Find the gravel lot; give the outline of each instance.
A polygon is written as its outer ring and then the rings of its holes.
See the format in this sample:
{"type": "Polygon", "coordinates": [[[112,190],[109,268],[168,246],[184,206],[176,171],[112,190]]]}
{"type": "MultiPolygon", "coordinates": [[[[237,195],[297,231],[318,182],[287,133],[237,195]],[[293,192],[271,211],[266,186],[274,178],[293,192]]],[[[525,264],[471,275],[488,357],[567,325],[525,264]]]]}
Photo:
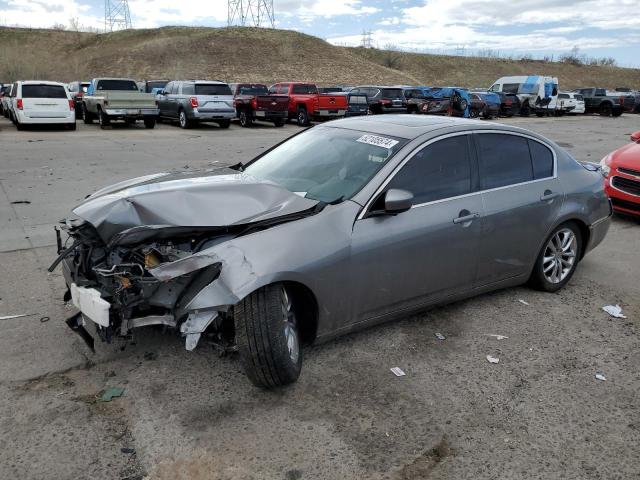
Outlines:
{"type": "MultiPolygon", "coordinates": [[[[2,118],[0,128],[0,316],[24,313],[30,316],[0,322],[0,478],[7,479],[295,479],[625,479],[640,478],[640,300],[640,222],[616,216],[606,241],[583,261],[568,287],[556,294],[543,294],[524,287],[504,290],[440,308],[306,350],[302,377],[294,386],[273,392],[258,391],[245,379],[236,356],[220,358],[208,344],[186,353],[180,338],[151,331],[124,349],[102,345],[94,356],[63,322],[74,311],[63,304],[64,283],[59,273],[47,274],[45,269],[55,257],[53,225],[94,189],[133,176],[171,169],[196,169],[245,160],[299,130],[293,125],[278,129],[266,124],[249,131],[234,125],[228,130],[206,126],[186,131],[163,124],[152,130],[116,126],[106,131],[79,123],[77,132],[46,130],[19,132],[2,118]],[[95,395],[110,386],[125,387],[124,396],[107,403],[98,402],[95,395]],[[628,319],[610,319],[601,306],[620,303],[628,319]],[[389,371],[397,365],[408,374],[398,379],[389,371]],[[499,364],[487,363],[486,354],[501,358],[499,364]],[[605,374],[606,381],[595,380],[595,373],[605,374]],[[501,341],[489,334],[508,336],[501,341]]],[[[582,160],[598,161],[608,152],[627,142],[629,133],[640,128],[640,116],[625,115],[620,118],[580,117],[513,119],[508,121],[547,135],[582,160]]]]}

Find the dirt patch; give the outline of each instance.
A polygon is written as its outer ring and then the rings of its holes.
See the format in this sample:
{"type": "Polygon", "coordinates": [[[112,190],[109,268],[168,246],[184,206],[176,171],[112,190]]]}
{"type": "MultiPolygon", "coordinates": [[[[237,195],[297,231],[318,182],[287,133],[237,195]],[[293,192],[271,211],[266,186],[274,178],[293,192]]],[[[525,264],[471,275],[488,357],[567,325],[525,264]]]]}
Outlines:
{"type": "Polygon", "coordinates": [[[455,455],[455,451],[450,446],[444,435],[439,443],[416,458],[411,463],[406,465],[398,472],[396,476],[392,477],[395,480],[422,480],[427,479],[433,470],[443,461],[448,457],[455,455]]]}

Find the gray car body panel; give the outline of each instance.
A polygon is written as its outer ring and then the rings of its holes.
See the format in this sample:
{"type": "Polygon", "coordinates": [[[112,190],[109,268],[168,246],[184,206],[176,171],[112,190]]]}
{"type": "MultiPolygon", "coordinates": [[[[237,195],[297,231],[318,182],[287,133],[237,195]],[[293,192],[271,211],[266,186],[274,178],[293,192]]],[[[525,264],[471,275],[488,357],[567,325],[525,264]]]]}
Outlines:
{"type": "MultiPolygon", "coordinates": [[[[148,271],[161,282],[179,282],[182,276],[213,268],[212,281],[188,287],[177,315],[203,311],[225,311],[262,286],[277,282],[293,282],[305,286],[314,296],[318,306],[316,340],[323,340],[421,308],[524,282],[530,275],[539,252],[552,230],[565,221],[579,221],[590,234],[584,252],[594,248],[606,234],[611,213],[600,173],[586,169],[551,141],[526,130],[492,123],[452,118],[390,115],[338,120],[317,128],[345,128],[409,139],[408,143],[384,165],[370,182],[349,200],[326,206],[320,212],[220,242],[187,257],[162,264],[148,271]],[[368,217],[367,207],[384,189],[385,184],[421,146],[450,135],[478,135],[482,132],[498,132],[525,136],[546,144],[554,153],[555,169],[553,178],[455,197],[412,207],[409,211],[394,215],[368,217]],[[479,213],[476,219],[458,225],[452,221],[466,210],[479,213]],[[559,195],[549,202],[539,199],[548,189],[559,195]]],[[[246,187],[261,207],[254,210],[242,206],[238,211],[210,222],[216,224],[279,215],[311,208],[317,203],[288,192],[275,195],[273,203],[262,196],[279,188],[236,175],[235,184],[223,192],[236,196],[246,187]],[[273,213],[259,214],[260,208],[273,213]]],[[[127,204],[127,183],[124,189],[96,197],[95,219],[107,220],[109,209],[102,209],[106,200],[116,205],[127,204]]],[[[185,202],[182,217],[169,215],[165,218],[160,210],[154,212],[154,222],[196,225],[202,218],[185,202]]],[[[174,213],[170,203],[192,198],[190,191],[175,190],[176,194],[149,194],[159,208],[165,204],[174,213]]],[[[197,191],[212,206],[211,199],[223,199],[213,188],[197,191]]],[[[146,199],[143,193],[133,203],[146,199]]],[[[78,216],[87,213],[77,209],[78,216]]]]}
{"type": "Polygon", "coordinates": [[[175,80],[168,83],[165,89],[175,87],[176,91],[175,93],[158,94],[156,99],[160,112],[160,116],[174,119],[178,119],[180,109],[184,111],[188,120],[193,121],[200,121],[204,122],[208,121],[229,120],[235,118],[236,112],[233,106],[233,95],[200,95],[183,93],[183,88],[186,83],[195,87],[197,84],[209,84],[226,85],[225,83],[216,81],[195,80],[175,80]],[[198,101],[198,106],[196,109],[191,105],[190,98],[195,97],[198,101]],[[211,107],[216,103],[217,107],[211,107]]]}

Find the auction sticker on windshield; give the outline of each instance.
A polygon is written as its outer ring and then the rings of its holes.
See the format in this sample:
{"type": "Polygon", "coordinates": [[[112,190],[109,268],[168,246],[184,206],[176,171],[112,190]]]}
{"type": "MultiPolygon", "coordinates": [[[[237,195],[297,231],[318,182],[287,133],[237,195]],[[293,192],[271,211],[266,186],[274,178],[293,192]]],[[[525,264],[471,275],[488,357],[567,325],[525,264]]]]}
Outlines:
{"type": "Polygon", "coordinates": [[[366,134],[355,140],[358,142],[372,145],[380,147],[389,149],[400,143],[396,140],[376,135],[366,134]]]}

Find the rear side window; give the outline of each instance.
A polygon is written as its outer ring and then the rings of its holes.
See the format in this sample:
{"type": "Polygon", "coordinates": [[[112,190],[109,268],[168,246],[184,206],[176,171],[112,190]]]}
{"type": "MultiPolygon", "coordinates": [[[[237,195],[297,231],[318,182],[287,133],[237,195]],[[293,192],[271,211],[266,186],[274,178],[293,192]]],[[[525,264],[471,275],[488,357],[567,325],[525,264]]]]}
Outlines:
{"type": "Polygon", "coordinates": [[[228,85],[224,84],[195,84],[195,95],[232,95],[231,90],[228,85]]]}
{"type": "Polygon", "coordinates": [[[508,93],[517,94],[520,84],[515,83],[517,84],[504,84],[503,87],[502,91],[506,93],[508,93]]]}
{"type": "Polygon", "coordinates": [[[190,83],[183,83],[181,93],[184,95],[195,95],[195,89],[194,84],[190,83]]]}
{"type": "Polygon", "coordinates": [[[481,188],[490,189],[516,184],[533,180],[533,171],[527,138],[514,135],[502,134],[476,134],[480,160],[480,168],[481,188]]]}
{"type": "Polygon", "coordinates": [[[537,179],[552,177],[554,168],[553,159],[553,155],[550,149],[539,142],[529,139],[528,141],[533,168],[534,178],[537,179]]]}
{"type": "Polygon", "coordinates": [[[266,86],[258,84],[252,85],[241,85],[239,88],[238,94],[245,95],[265,95],[269,93],[266,86]]]}
{"type": "Polygon", "coordinates": [[[414,194],[414,204],[420,204],[470,193],[472,188],[471,163],[468,135],[461,135],[448,138],[438,141],[424,148],[411,158],[407,164],[394,176],[389,185],[390,188],[404,189],[414,194]]]}
{"type": "Polygon", "coordinates": [[[57,85],[22,85],[22,98],[67,98],[67,96],[64,87],[57,85]]]}

